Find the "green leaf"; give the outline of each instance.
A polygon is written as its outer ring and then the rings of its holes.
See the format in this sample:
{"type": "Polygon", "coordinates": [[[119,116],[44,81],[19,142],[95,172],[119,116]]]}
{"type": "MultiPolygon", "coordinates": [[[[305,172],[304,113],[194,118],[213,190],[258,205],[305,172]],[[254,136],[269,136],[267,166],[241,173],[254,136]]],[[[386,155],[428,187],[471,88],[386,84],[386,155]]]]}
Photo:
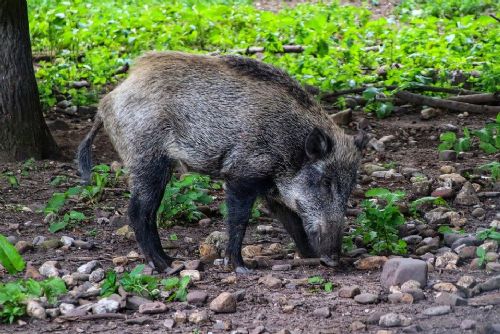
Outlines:
{"type": "Polygon", "coordinates": [[[86,217],[83,213],[76,211],[70,211],[69,216],[70,219],[73,220],[82,221],[86,219],[86,217]]]}
{"type": "Polygon", "coordinates": [[[143,264],[139,264],[130,272],[130,276],[132,277],[141,275],[145,267],[145,265],[143,264]]]}
{"type": "Polygon", "coordinates": [[[456,134],[453,132],[445,132],[440,135],[440,140],[446,142],[452,142],[454,143],[457,139],[456,134]]]}
{"type": "Polygon", "coordinates": [[[175,288],[179,285],[179,278],[175,277],[169,277],[171,278],[163,279],[161,282],[161,283],[164,287],[165,290],[171,290],[175,288]]]}
{"type": "Polygon", "coordinates": [[[52,233],[55,233],[66,228],[68,224],[68,221],[66,220],[60,220],[60,221],[52,223],[49,227],[49,231],[52,233]]]}
{"type": "Polygon", "coordinates": [[[333,283],[331,282],[327,282],[326,284],[325,282],[324,289],[327,292],[332,292],[333,290],[333,283]]]}
{"type": "Polygon", "coordinates": [[[308,283],[314,285],[319,285],[324,283],[326,281],[320,276],[313,276],[308,279],[308,283]]]}
{"type": "Polygon", "coordinates": [[[485,142],[480,142],[479,146],[485,153],[489,154],[493,154],[497,152],[498,150],[496,147],[489,143],[485,142]]]}
{"type": "Polygon", "coordinates": [[[7,270],[10,274],[14,274],[21,271],[25,269],[25,262],[14,246],[12,245],[4,235],[0,234],[0,262],[7,270]]]}
{"type": "Polygon", "coordinates": [[[60,209],[64,206],[66,199],[66,195],[63,193],[54,193],[51,198],[48,202],[44,209],[44,213],[46,214],[51,213],[58,213],[60,209]]]}
{"type": "Polygon", "coordinates": [[[363,91],[362,95],[365,100],[370,101],[374,99],[379,92],[379,90],[375,87],[369,87],[363,91]]]}

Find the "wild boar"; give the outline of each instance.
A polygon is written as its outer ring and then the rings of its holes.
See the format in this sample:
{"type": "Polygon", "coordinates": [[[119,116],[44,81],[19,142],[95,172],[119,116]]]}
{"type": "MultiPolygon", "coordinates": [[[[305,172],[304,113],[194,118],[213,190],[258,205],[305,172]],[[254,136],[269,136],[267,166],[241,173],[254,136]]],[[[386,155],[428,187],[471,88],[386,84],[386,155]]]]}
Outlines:
{"type": "Polygon", "coordinates": [[[139,58],[127,79],[101,100],[93,128],[81,143],[78,152],[79,169],[83,180],[89,182],[91,167],[91,145],[96,134],[103,124],[114,146],[130,173],[131,193],[128,214],[139,245],[146,258],[159,272],[169,268],[173,260],[163,251],[157,229],[156,213],[176,160],[191,170],[225,180],[228,213],[227,220],[229,240],[226,255],[237,272],[247,272],[240,252],[252,207],[257,197],[261,197],[290,234],[302,256],[337,258],[341,250],[343,221],[349,196],[355,184],[358,166],[367,137],[361,130],[356,136],[349,136],[331,120],[316,101],[293,79],[282,70],[249,58],[237,56],[209,56],[172,52],[151,52],[139,58]]]}

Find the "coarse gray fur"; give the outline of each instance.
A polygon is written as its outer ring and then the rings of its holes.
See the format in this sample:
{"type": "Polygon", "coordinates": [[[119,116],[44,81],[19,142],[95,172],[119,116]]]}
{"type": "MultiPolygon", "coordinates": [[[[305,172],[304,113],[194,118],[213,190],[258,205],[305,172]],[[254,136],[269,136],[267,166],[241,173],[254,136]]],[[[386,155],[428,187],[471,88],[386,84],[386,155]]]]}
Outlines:
{"type": "MultiPolygon", "coordinates": [[[[165,184],[170,177],[172,162],[178,160],[190,170],[225,179],[227,187],[226,194],[229,212],[228,223],[230,238],[228,254],[235,268],[243,268],[240,250],[251,206],[257,196],[263,197],[292,236],[303,256],[338,256],[340,250],[344,215],[349,195],[354,185],[362,148],[366,145],[366,138],[361,132],[357,137],[348,136],[328,116],[308,93],[293,79],[281,70],[253,59],[236,56],[208,56],[171,52],[151,52],[139,58],[127,79],[101,100],[96,125],[102,118],[106,132],[130,173],[132,184],[132,197],[129,213],[139,243],[146,256],[158,269],[165,269],[172,260],[161,251],[156,226],[152,226],[165,184]],[[143,234],[157,234],[150,237],[143,234]]],[[[90,174],[90,144],[99,126],[95,126],[81,145],[79,156],[81,172],[84,178],[90,174]]]]}

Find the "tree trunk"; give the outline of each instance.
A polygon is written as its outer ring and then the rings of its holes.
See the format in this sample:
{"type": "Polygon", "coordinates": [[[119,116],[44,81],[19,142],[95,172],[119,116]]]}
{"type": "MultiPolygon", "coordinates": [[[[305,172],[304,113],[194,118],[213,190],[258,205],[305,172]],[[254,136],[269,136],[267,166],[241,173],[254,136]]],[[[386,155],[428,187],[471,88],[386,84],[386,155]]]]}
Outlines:
{"type": "Polygon", "coordinates": [[[32,157],[36,159],[53,157],[60,153],[44,121],[33,67],[30,41],[26,0],[0,0],[0,162],[22,160],[32,157]]]}

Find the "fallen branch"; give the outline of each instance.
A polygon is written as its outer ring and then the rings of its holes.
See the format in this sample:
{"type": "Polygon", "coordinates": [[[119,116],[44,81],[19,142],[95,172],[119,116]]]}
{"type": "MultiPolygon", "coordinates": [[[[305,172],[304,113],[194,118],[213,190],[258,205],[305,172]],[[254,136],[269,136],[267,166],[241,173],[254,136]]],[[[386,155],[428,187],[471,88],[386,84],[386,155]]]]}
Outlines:
{"type": "Polygon", "coordinates": [[[447,100],[449,100],[468,103],[475,104],[488,104],[496,102],[500,102],[500,92],[495,93],[477,94],[471,95],[455,96],[447,98],[447,100]]]}
{"type": "Polygon", "coordinates": [[[79,316],[59,316],[58,319],[65,321],[87,321],[92,320],[111,319],[120,319],[124,320],[127,319],[127,316],[123,314],[115,313],[104,313],[102,314],[81,315],[79,316]]]}
{"type": "Polygon", "coordinates": [[[478,105],[456,101],[447,100],[435,98],[427,96],[416,94],[405,91],[400,91],[395,94],[396,97],[411,104],[416,105],[424,105],[437,108],[446,109],[453,111],[475,113],[475,114],[492,113],[496,113],[500,112],[500,107],[483,105],[478,105]]]}
{"type": "MultiPolygon", "coordinates": [[[[446,93],[460,95],[466,95],[481,94],[481,92],[467,90],[459,88],[449,88],[432,86],[422,85],[420,86],[416,86],[403,89],[407,91],[411,91],[422,92],[420,91],[437,92],[446,93]]],[[[337,91],[324,94],[321,98],[324,101],[329,102],[333,102],[340,96],[352,94],[361,94],[368,88],[371,86],[364,86],[366,87],[361,87],[337,91]]],[[[388,86],[372,86],[378,89],[394,90],[400,87],[392,84],[388,86]]]]}

